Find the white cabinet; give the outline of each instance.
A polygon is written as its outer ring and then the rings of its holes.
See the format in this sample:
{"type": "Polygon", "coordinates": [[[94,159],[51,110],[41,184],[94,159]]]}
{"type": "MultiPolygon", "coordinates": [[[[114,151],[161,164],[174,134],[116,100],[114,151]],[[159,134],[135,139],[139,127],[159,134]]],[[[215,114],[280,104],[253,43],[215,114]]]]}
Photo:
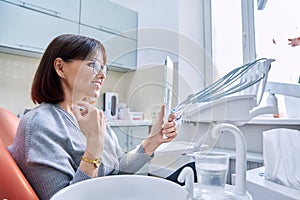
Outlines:
{"type": "Polygon", "coordinates": [[[11,2],[11,3],[21,7],[24,8],[42,13],[56,17],[65,19],[70,20],[75,22],[79,22],[80,0],[42,0],[44,1],[38,0],[26,0],[22,1],[18,0],[4,0],[7,2],[11,2]]]}
{"type": "Polygon", "coordinates": [[[6,47],[36,52],[43,53],[45,49],[51,40],[58,35],[64,33],[78,33],[78,23],[73,22],[57,17],[52,16],[39,11],[22,7],[8,2],[0,1],[0,11],[1,15],[0,22],[1,29],[0,36],[0,45],[6,47]]]}
{"type": "Polygon", "coordinates": [[[122,70],[132,70],[136,69],[137,57],[137,12],[121,6],[108,0],[42,0],[28,0],[24,1],[16,0],[0,0],[0,25],[1,29],[0,36],[0,50],[20,54],[26,54],[26,52],[31,52],[40,54],[43,53],[47,46],[55,36],[65,33],[71,33],[89,36],[102,41],[107,51],[109,69],[122,70]]]}
{"type": "Polygon", "coordinates": [[[103,41],[105,47],[107,51],[108,59],[108,65],[112,66],[113,67],[117,67],[125,69],[132,70],[136,69],[137,59],[137,41],[132,39],[129,39],[119,35],[111,35],[110,37],[103,41]]]}
{"type": "Polygon", "coordinates": [[[136,12],[112,2],[107,0],[82,0],[81,5],[80,25],[80,29],[79,34],[93,37],[101,41],[104,45],[107,51],[108,61],[108,65],[113,68],[117,69],[121,69],[132,70],[136,69],[137,57],[137,21],[138,17],[136,12]]]}
{"type": "Polygon", "coordinates": [[[149,132],[149,126],[143,125],[145,126],[113,126],[112,128],[115,132],[118,138],[121,148],[126,152],[127,152],[133,149],[138,145],[148,136],[149,132]]]}
{"type": "MultiPolygon", "coordinates": [[[[90,26],[94,28],[104,30],[114,34],[120,34],[126,31],[132,30],[137,28],[137,13],[129,9],[107,0],[82,0],[81,6],[81,10],[80,23],[86,25],[90,26]]],[[[133,35],[133,39],[136,39],[136,35],[133,35]]]]}
{"type": "Polygon", "coordinates": [[[127,38],[122,35],[117,35],[109,33],[108,32],[93,28],[86,26],[80,25],[80,35],[83,35],[95,38],[101,41],[105,47],[107,52],[107,63],[110,67],[123,69],[132,70],[136,69],[137,51],[136,53],[137,45],[137,41],[130,38],[127,38]]]}

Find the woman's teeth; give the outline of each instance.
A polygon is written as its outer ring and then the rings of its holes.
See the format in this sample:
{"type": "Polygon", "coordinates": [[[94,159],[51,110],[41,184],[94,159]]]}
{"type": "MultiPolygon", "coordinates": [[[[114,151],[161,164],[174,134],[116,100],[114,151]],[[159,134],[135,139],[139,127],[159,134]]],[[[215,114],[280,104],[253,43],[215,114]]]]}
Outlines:
{"type": "Polygon", "coordinates": [[[102,85],[98,82],[92,82],[93,86],[94,85],[99,89],[101,86],[102,85]]]}

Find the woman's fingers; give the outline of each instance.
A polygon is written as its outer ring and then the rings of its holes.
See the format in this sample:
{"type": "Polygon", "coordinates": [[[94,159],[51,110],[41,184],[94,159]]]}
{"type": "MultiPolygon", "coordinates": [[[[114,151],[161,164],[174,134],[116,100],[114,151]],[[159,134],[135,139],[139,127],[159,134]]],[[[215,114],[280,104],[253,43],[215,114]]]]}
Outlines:
{"type": "Polygon", "coordinates": [[[83,101],[79,101],[81,102],[76,102],[76,104],[72,106],[72,110],[74,114],[77,119],[81,119],[83,117],[87,116],[88,114],[89,113],[96,109],[95,107],[87,102],[83,101]],[[75,114],[74,112],[75,110],[75,114]]]}
{"type": "Polygon", "coordinates": [[[177,114],[175,113],[173,113],[169,115],[168,121],[171,122],[177,118],[177,114]]]}
{"type": "Polygon", "coordinates": [[[74,115],[77,120],[80,119],[81,115],[80,108],[78,106],[74,105],[72,105],[71,108],[74,115]]]}
{"type": "Polygon", "coordinates": [[[168,137],[173,137],[177,135],[176,131],[177,133],[176,125],[174,121],[170,121],[172,122],[165,123],[163,126],[162,133],[166,135],[168,137]]]}
{"type": "Polygon", "coordinates": [[[107,120],[105,116],[105,115],[102,110],[99,110],[99,114],[100,122],[101,127],[105,129],[106,128],[107,120]]]}
{"type": "Polygon", "coordinates": [[[72,105],[72,110],[78,123],[80,128],[85,135],[88,136],[95,136],[101,134],[102,136],[105,132],[106,124],[106,119],[104,114],[102,110],[99,110],[92,105],[87,102],[81,101],[77,102],[73,107],[72,105]]]}

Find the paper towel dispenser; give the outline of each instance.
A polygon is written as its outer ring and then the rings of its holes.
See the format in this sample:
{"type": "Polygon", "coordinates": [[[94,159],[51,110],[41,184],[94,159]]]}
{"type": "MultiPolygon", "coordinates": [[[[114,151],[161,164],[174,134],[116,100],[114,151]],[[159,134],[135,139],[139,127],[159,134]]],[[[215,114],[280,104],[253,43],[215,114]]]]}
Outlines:
{"type": "Polygon", "coordinates": [[[118,117],[118,93],[109,92],[105,92],[107,93],[104,93],[104,112],[108,120],[115,119],[119,118],[118,117]]]}

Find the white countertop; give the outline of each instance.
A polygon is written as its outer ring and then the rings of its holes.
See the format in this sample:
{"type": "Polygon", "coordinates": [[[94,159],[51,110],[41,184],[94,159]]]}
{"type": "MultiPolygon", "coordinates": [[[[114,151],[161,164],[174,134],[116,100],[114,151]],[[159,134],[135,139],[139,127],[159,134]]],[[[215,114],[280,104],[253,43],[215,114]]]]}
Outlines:
{"type": "Polygon", "coordinates": [[[152,125],[152,120],[112,120],[108,121],[109,125],[113,127],[114,126],[148,126],[152,125]]]}
{"type": "Polygon", "coordinates": [[[263,175],[265,168],[263,167],[259,167],[261,168],[258,168],[247,171],[247,189],[253,197],[255,199],[266,199],[266,197],[268,197],[267,199],[284,199],[288,200],[293,199],[299,199],[300,195],[300,191],[295,189],[290,188],[267,180],[265,178],[263,175]]]}
{"type": "MultiPolygon", "coordinates": [[[[254,125],[278,125],[299,125],[300,127],[300,119],[298,118],[281,118],[263,117],[258,117],[254,118],[245,124],[254,125]]],[[[146,120],[112,120],[108,121],[109,125],[112,126],[148,126],[152,125],[152,120],[148,119],[144,119],[146,120]]]]}
{"type": "Polygon", "coordinates": [[[264,117],[258,117],[254,118],[245,124],[260,124],[267,125],[265,124],[286,125],[300,125],[300,119],[298,118],[280,118],[264,117]]]}

